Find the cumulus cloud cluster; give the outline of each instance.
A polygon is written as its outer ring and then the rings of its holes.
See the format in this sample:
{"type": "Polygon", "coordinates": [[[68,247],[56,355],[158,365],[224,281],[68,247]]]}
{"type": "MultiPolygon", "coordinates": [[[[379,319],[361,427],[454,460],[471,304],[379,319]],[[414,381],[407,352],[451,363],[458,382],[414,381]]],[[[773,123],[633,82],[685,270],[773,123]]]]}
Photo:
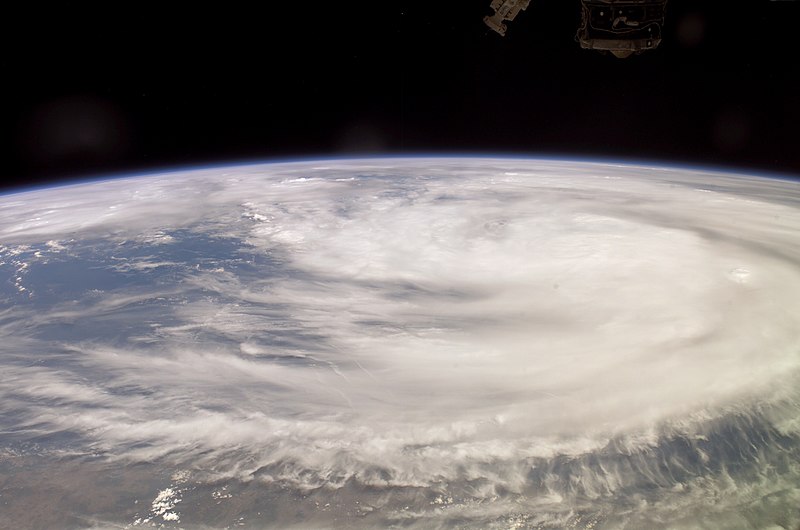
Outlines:
{"type": "MultiPolygon", "coordinates": [[[[0,258],[13,272],[14,291],[3,298],[0,413],[7,425],[0,441],[47,440],[68,432],[80,436],[76,445],[125,462],[161,460],[219,476],[290,482],[300,488],[343,487],[352,480],[374,486],[445,486],[455,480],[470,484],[473,498],[496,498],[502,492],[555,495],[578,491],[594,497],[626,490],[643,476],[673,491],[679,479],[662,485],[644,463],[624,467],[580,460],[588,455],[666,452],[675,439],[694,440],[692,448],[671,457],[685,469],[709,450],[702,440],[723,439],[721,424],[768,430],[772,446],[798,435],[797,377],[800,364],[800,193],[793,182],[684,170],[539,161],[480,159],[409,159],[248,166],[124,179],[7,196],[0,199],[0,258]],[[48,287],[44,273],[72,263],[105,270],[109,279],[62,296],[48,287]],[[569,482],[582,473],[581,488],[569,482]]],[[[685,477],[684,483],[714,466],[707,463],[685,477]]]]}

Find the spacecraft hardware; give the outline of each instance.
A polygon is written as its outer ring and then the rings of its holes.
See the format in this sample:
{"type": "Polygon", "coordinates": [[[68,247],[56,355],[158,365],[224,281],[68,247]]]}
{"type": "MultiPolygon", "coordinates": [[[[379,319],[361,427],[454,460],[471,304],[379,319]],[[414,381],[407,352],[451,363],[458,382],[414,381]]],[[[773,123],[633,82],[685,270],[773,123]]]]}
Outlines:
{"type": "MultiPolygon", "coordinates": [[[[665,21],[667,0],[581,0],[581,24],[576,35],[576,39],[582,48],[595,50],[610,54],[620,58],[624,58],[657,48],[662,41],[662,31],[665,21]]],[[[505,22],[512,20],[529,6],[530,0],[492,0],[491,7],[495,12],[493,16],[483,18],[486,24],[501,35],[505,35],[507,28],[505,22]]]]}
{"type": "Polygon", "coordinates": [[[520,12],[525,10],[529,6],[530,0],[492,0],[491,7],[495,12],[493,16],[484,17],[484,22],[491,28],[504,37],[507,30],[506,21],[512,21],[520,12]]]}

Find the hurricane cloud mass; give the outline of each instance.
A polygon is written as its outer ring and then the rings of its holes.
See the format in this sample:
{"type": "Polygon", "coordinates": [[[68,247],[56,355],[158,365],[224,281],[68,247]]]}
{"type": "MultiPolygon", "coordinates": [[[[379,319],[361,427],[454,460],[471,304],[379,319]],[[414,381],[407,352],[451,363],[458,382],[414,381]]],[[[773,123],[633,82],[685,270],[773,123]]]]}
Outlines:
{"type": "MultiPolygon", "coordinates": [[[[527,160],[431,158],[258,165],[159,174],[19,193],[0,198],[0,264],[5,282],[0,295],[0,445],[7,454],[57,460],[88,457],[111,468],[153,463],[204,484],[256,484],[353,505],[332,524],[543,528],[712,527],[721,520],[733,528],[788,528],[797,523],[799,414],[800,320],[800,190],[795,182],[683,169],[527,160]]],[[[139,521],[180,524],[179,485],[147,499],[139,521]]],[[[270,526],[303,525],[277,509],[270,526]]],[[[318,501],[306,524],[327,524],[318,501]]]]}

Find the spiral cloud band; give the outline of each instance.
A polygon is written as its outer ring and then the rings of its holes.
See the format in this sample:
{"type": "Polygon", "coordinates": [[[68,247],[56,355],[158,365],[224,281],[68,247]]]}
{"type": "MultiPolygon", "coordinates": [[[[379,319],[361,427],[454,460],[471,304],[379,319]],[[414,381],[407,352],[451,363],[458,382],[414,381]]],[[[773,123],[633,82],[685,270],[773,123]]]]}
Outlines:
{"type": "Polygon", "coordinates": [[[7,517],[23,529],[59,520],[75,527],[160,525],[165,528],[275,527],[554,528],[798,528],[800,516],[800,187],[796,182],[694,170],[539,160],[414,158],[267,164],[175,172],[32,191],[0,197],[0,269],[5,279],[0,296],[0,487],[7,517]]]}

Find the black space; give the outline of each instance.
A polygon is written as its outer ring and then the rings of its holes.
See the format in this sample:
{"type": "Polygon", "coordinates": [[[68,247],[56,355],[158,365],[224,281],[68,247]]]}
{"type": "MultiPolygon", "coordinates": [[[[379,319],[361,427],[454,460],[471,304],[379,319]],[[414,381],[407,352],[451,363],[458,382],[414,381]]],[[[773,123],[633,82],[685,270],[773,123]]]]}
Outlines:
{"type": "Polygon", "coordinates": [[[481,22],[491,0],[379,1],[368,2],[275,3],[119,2],[100,6],[64,1],[55,6],[36,3],[5,10],[2,23],[0,134],[3,186],[27,186],[85,175],[254,159],[314,157],[372,154],[454,153],[602,157],[800,173],[800,53],[800,2],[759,0],[737,2],[670,0],[664,44],[657,50],[625,61],[580,49],[574,39],[580,16],[578,0],[532,0],[530,8],[511,23],[506,39],[494,34],[481,22]]]}

